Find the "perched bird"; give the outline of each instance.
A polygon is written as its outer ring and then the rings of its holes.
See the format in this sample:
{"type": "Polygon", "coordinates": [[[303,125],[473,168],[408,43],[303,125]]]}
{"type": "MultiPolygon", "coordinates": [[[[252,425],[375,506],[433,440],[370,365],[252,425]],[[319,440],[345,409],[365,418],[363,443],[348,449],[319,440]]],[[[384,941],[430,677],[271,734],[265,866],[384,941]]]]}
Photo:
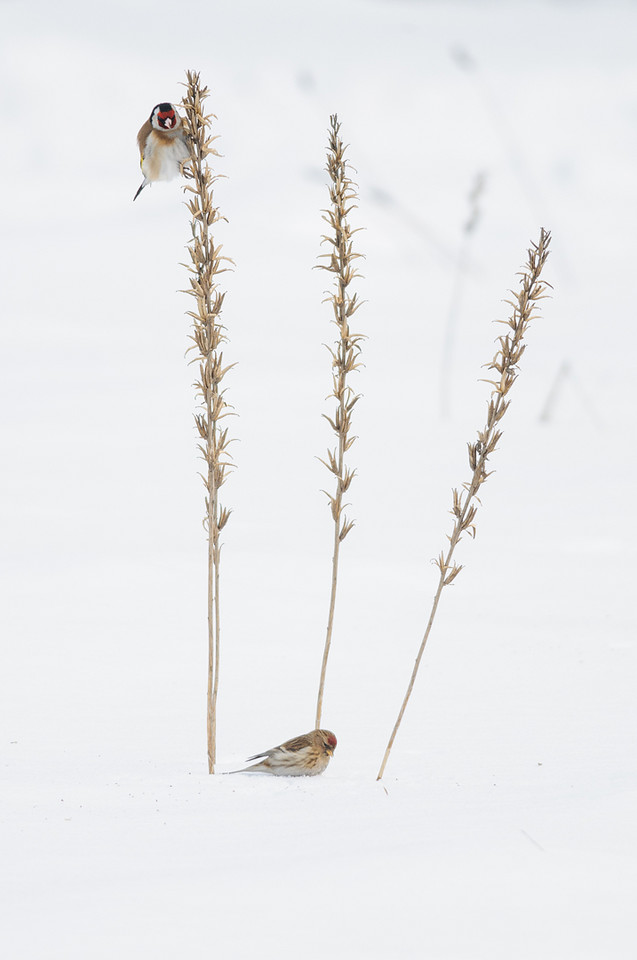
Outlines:
{"type": "Polygon", "coordinates": [[[246,762],[258,759],[262,762],[230,773],[249,772],[261,772],[279,776],[313,776],[321,774],[326,768],[337,744],[336,736],[329,730],[317,729],[309,733],[289,740],[273,748],[250,757],[246,762]]]}
{"type": "Polygon", "coordinates": [[[137,199],[141,191],[149,182],[174,179],[181,173],[181,163],[190,157],[182,120],[173,104],[169,103],[161,103],[154,107],[149,118],[139,131],[137,138],[140,154],[140,164],[144,179],[133,200],[137,199]]]}

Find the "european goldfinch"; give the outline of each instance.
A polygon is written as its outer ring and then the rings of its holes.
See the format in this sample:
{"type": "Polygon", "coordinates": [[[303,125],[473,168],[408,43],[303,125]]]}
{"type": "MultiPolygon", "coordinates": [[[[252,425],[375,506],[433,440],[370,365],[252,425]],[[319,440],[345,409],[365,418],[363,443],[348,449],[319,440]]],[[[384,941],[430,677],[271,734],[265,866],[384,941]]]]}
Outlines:
{"type": "Polygon", "coordinates": [[[171,180],[181,174],[181,163],[189,157],[189,151],[185,136],[182,120],[173,104],[164,102],[154,107],[149,118],[138,132],[137,139],[141,157],[140,164],[144,179],[133,200],[137,198],[144,187],[151,182],[161,180],[171,180]]]}

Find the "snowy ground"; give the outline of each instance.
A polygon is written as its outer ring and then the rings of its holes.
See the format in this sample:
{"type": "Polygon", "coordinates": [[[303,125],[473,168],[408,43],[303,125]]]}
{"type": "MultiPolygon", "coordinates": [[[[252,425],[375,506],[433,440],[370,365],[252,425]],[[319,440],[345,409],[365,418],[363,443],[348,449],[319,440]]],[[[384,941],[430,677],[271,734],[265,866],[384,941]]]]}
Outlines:
{"type": "Polygon", "coordinates": [[[635,208],[637,200],[637,6],[633,3],[240,0],[189,4],[2,0],[0,38],[4,120],[2,245],[1,468],[3,664],[0,679],[2,954],[12,960],[229,957],[553,960],[636,956],[635,576],[635,208]],[[329,309],[320,303],[327,275],[314,270],[327,195],[323,167],[329,113],[338,111],[360,187],[358,248],[366,254],[359,327],[367,336],[351,462],[359,471],[350,496],[357,526],[346,542],[324,718],[340,742],[326,775],[310,780],[207,776],[205,750],[205,548],[193,426],[183,262],[188,229],[179,183],[155,185],[132,204],[140,180],[134,135],[155,102],[178,98],[189,66],[212,88],[222,159],[217,198],[229,220],[218,235],[238,267],[227,279],[229,394],[237,410],[236,472],[225,495],[234,512],[224,540],[223,670],[219,711],[219,769],[311,727],[327,609],[331,529],[321,488],[329,481],[317,459],[327,447],[329,309]],[[462,545],[464,572],[444,597],[416,689],[382,784],[374,780],[424,627],[437,573],[431,563],[450,528],[451,487],[467,478],[466,445],[484,421],[487,387],[478,381],[506,307],[502,301],[541,225],[554,231],[553,253],[545,274],[556,290],[533,329],[478,522],[477,542],[462,545]],[[441,415],[441,355],[450,308],[456,319],[449,414],[441,415]],[[479,225],[462,253],[470,191],[483,174],[479,225]]]}

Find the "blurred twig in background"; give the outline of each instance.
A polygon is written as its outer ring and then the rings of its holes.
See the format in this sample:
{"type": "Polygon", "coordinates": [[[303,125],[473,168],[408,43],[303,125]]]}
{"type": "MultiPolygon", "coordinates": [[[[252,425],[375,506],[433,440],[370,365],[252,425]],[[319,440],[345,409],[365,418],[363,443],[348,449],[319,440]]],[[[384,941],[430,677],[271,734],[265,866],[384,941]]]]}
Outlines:
{"type": "Polygon", "coordinates": [[[494,372],[496,379],[486,381],[494,387],[489,401],[486,426],[479,432],[477,442],[468,444],[469,463],[472,473],[471,481],[463,484],[462,491],[453,489],[453,503],[451,512],[455,519],[447,550],[441,552],[435,562],[439,568],[440,575],[429,618],[405,695],[376,779],[382,778],[393,744],[413,689],[421,660],[435,617],[443,588],[452,583],[463,567],[453,561],[454,552],[463,532],[475,537],[475,518],[479,501],[478,492],[490,473],[487,469],[488,458],[495,450],[501,437],[499,424],[510,403],[506,398],[518,375],[518,366],[525,349],[524,339],[528,325],[535,316],[538,302],[545,297],[548,284],[540,279],[549,252],[550,234],[542,228],[538,242],[529,249],[526,267],[521,273],[520,291],[512,292],[513,300],[506,301],[512,306],[512,316],[506,321],[499,321],[509,326],[509,332],[497,338],[498,349],[488,368],[494,372]]]}
{"type": "Polygon", "coordinates": [[[571,363],[563,361],[560,365],[554,378],[539,416],[540,423],[548,423],[556,418],[558,404],[562,401],[566,386],[570,384],[578,399],[581,406],[593,424],[598,430],[604,427],[603,420],[588,393],[584,388],[571,363]]]}
{"type": "Polygon", "coordinates": [[[494,129],[497,133],[506,152],[508,162],[535,216],[544,208],[537,177],[531,169],[528,150],[525,149],[524,142],[517,134],[508,114],[501,101],[502,91],[499,96],[494,89],[494,84],[489,83],[484,71],[473,54],[466,47],[456,46],[450,50],[451,57],[458,67],[470,77],[478,91],[489,113],[494,129]]]}
{"type": "Polygon", "coordinates": [[[337,438],[337,448],[327,451],[327,460],[321,460],[336,479],[336,489],[334,495],[327,493],[334,525],[334,541],[332,565],[332,579],[327,630],[319,686],[315,727],[320,729],[326,671],[332,636],[336,596],[340,545],[354,524],[344,514],[343,496],[349,488],[356,471],[346,468],[344,457],[357,437],[350,435],[352,409],[359,398],[347,383],[348,374],[360,367],[359,358],[363,336],[350,331],[349,321],[359,306],[356,293],[350,295],[348,288],[353,279],[360,275],[352,265],[354,260],[362,255],[353,251],[352,236],[359,228],[352,230],[347,219],[357,197],[355,186],[347,174],[349,165],[345,158],[346,148],[340,138],[340,126],[337,115],[330,117],[329,143],[326,168],[330,178],[330,208],[324,211],[323,218],[330,228],[330,233],[322,237],[322,241],[331,245],[330,253],[320,255],[329,262],[318,266],[335,275],[335,289],[326,297],[332,306],[339,337],[333,347],[328,348],[331,354],[333,387],[331,395],[336,399],[336,410],[333,418],[325,415],[337,438]]]}
{"type": "Polygon", "coordinates": [[[480,201],[485,185],[485,173],[479,172],[476,177],[469,196],[469,215],[463,227],[462,240],[458,259],[444,334],[441,364],[441,414],[443,418],[449,417],[451,411],[453,354],[456,330],[460,313],[462,293],[468,267],[471,242],[481,214],[480,201]]]}
{"type": "Polygon", "coordinates": [[[227,269],[228,258],[221,255],[221,246],[216,246],[210,229],[223,217],[213,203],[213,185],[218,178],[211,173],[207,158],[218,155],[212,144],[216,138],[209,134],[213,115],[204,113],[204,102],[209,95],[208,88],[201,87],[199,73],[187,71],[186,95],[182,99],[190,152],[188,173],[190,181],[183,190],[192,195],[186,204],[190,213],[192,238],[188,245],[190,260],[188,266],[190,289],[185,291],[195,299],[197,309],[187,312],[193,322],[191,350],[197,353],[191,362],[199,364],[199,378],[194,385],[202,403],[195,419],[200,439],[199,448],[207,470],[202,475],[206,489],[206,514],[204,522],[208,537],[208,674],[207,697],[207,748],[209,773],[214,773],[216,754],[216,711],[219,677],[220,629],[220,533],[231,513],[219,503],[219,492],[229,467],[228,430],[220,425],[231,409],[225,399],[225,391],[219,387],[230,365],[223,367],[222,347],[227,338],[219,318],[225,295],[218,290],[217,276],[227,269]]]}

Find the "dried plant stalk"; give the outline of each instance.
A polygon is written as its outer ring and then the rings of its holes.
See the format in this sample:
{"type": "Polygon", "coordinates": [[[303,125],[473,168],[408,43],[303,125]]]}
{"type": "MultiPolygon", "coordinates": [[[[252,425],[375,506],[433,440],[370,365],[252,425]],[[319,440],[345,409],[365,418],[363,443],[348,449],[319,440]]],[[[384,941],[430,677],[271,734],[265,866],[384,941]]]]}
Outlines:
{"type": "Polygon", "coordinates": [[[508,321],[499,321],[509,327],[509,332],[497,338],[498,348],[493,360],[486,366],[497,374],[497,379],[487,380],[493,387],[488,406],[486,425],[478,434],[477,442],[468,444],[469,465],[472,471],[471,480],[463,485],[462,492],[453,489],[452,514],[455,519],[446,554],[442,551],[436,561],[440,575],[429,618],[406,692],[377,776],[378,781],[382,778],[396,735],[412,692],[422,657],[435,617],[443,588],[452,583],[462,568],[453,561],[453,554],[464,532],[475,538],[475,522],[479,490],[492,471],[487,471],[487,460],[495,450],[501,437],[501,432],[498,426],[510,403],[506,398],[518,375],[518,365],[525,349],[524,339],[528,325],[535,318],[538,301],[544,298],[548,284],[539,279],[548,255],[550,242],[550,233],[542,229],[538,243],[530,247],[526,266],[521,273],[520,290],[516,293],[512,291],[513,300],[507,300],[513,311],[508,321]]]}
{"type": "Polygon", "coordinates": [[[190,288],[186,292],[195,298],[196,309],[187,312],[193,323],[190,351],[196,352],[191,362],[198,364],[198,379],[194,385],[201,402],[194,419],[201,439],[198,448],[207,467],[201,476],[206,487],[204,524],[208,539],[208,674],[207,697],[207,748],[209,773],[214,773],[216,754],[216,713],[219,679],[220,639],[220,532],[226,524],[230,511],[220,505],[219,492],[231,465],[227,448],[229,443],[228,430],[219,424],[231,412],[220,385],[231,364],[224,367],[222,348],[227,339],[220,318],[224,295],[219,289],[216,279],[230,261],[221,254],[221,246],[216,246],[210,229],[223,217],[213,203],[213,185],[219,177],[212,175],[207,158],[219,155],[212,145],[217,138],[209,135],[213,114],[205,114],[204,103],[209,95],[208,89],[201,86],[199,73],[187,71],[186,93],[182,100],[190,153],[190,158],[182,169],[189,180],[183,191],[191,195],[186,204],[191,216],[192,238],[188,245],[190,263],[186,265],[189,275],[190,288]]]}
{"type": "Polygon", "coordinates": [[[327,451],[327,459],[321,461],[335,478],[336,486],[334,494],[327,493],[334,526],[331,591],[325,644],[320,677],[315,726],[320,729],[326,672],[332,637],[336,597],[340,545],[355,524],[346,518],[344,498],[356,473],[345,465],[345,455],[357,438],[350,433],[352,411],[359,398],[347,383],[348,374],[360,367],[359,359],[363,335],[350,331],[349,321],[360,305],[356,293],[350,294],[348,288],[353,279],[359,275],[352,262],[363,255],[353,251],[352,236],[359,228],[352,230],[347,219],[357,200],[355,185],[348,175],[349,164],[345,159],[346,148],[340,137],[340,124],[335,114],[330,118],[329,141],[326,168],[330,178],[330,208],[323,212],[323,219],[331,229],[321,240],[331,246],[330,252],[320,256],[328,262],[319,266],[335,275],[334,288],[324,302],[331,302],[333,310],[333,322],[337,327],[339,335],[333,347],[328,347],[332,360],[333,389],[330,396],[336,399],[336,409],[333,417],[324,415],[337,437],[337,447],[327,451]]]}

